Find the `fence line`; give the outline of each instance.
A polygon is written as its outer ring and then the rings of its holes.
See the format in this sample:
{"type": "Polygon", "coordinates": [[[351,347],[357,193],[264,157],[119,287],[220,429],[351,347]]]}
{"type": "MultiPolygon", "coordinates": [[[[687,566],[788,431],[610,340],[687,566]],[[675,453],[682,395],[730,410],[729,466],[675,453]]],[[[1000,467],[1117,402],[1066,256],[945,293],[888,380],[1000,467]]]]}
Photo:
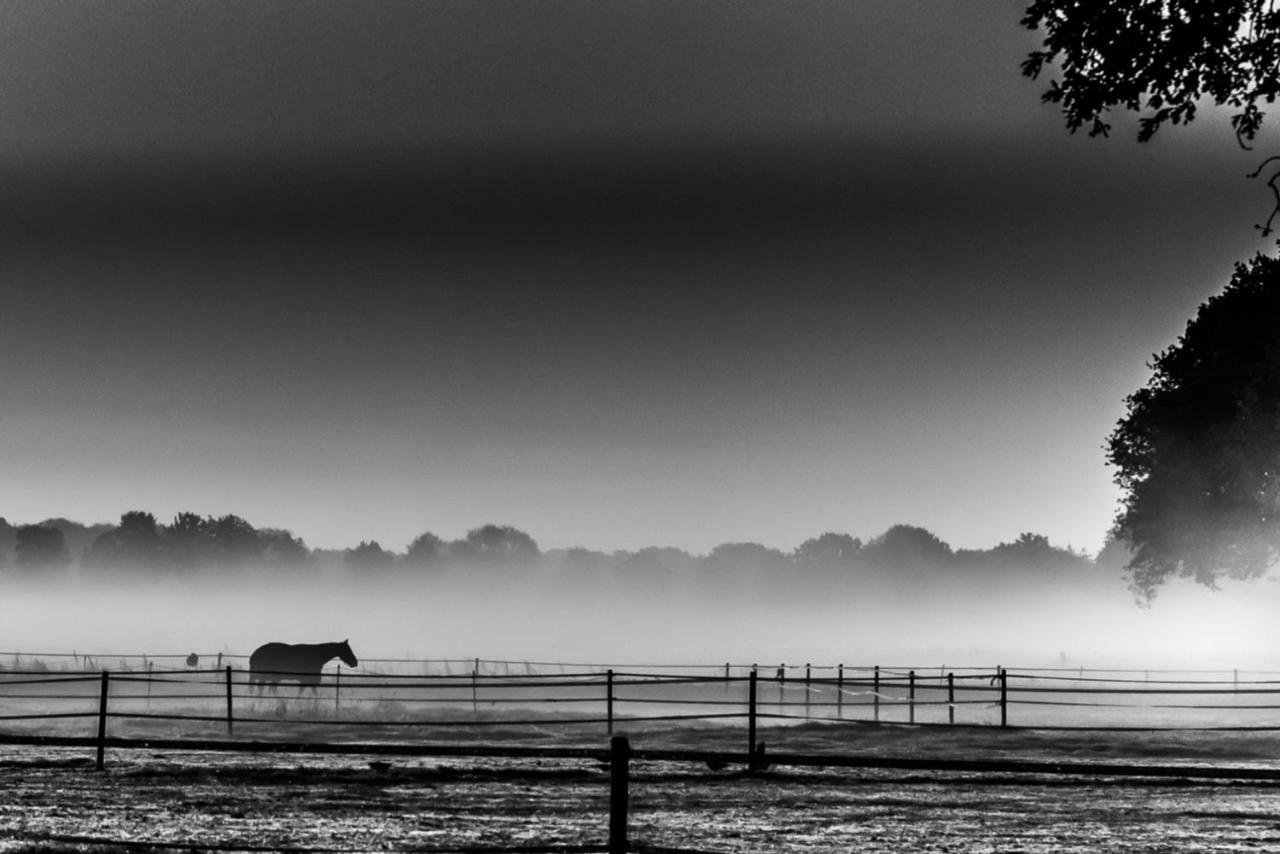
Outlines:
{"type": "MultiPolygon", "coordinates": [[[[854,669],[837,664],[834,676],[814,676],[812,665],[789,679],[785,669],[750,670],[745,677],[733,674],[731,665],[717,667],[715,677],[655,671],[605,671],[523,675],[363,673],[335,667],[310,694],[318,710],[321,690],[334,701],[332,717],[264,717],[243,706],[246,701],[276,700],[259,686],[254,693],[246,671],[228,665],[220,669],[109,671],[5,670],[0,677],[0,721],[33,721],[95,716],[92,710],[69,712],[36,705],[102,699],[102,717],[164,720],[225,721],[229,730],[237,723],[318,723],[409,728],[504,725],[606,725],[611,733],[616,722],[749,720],[855,722],[914,725],[937,722],[936,713],[945,711],[948,725],[957,725],[957,711],[982,708],[999,714],[999,726],[1008,727],[1011,709],[1018,725],[1033,727],[1119,729],[1100,715],[1121,710],[1185,714],[1173,721],[1130,721],[1128,728],[1197,730],[1280,729],[1280,679],[1248,680],[1231,670],[1231,681],[1198,679],[1138,680],[1046,674],[1039,670],[1012,672],[1004,668],[971,673],[906,671],[903,675],[881,667],[866,668],[872,678],[854,676],[854,669]],[[585,707],[585,714],[502,716],[497,709],[585,707]],[[153,704],[224,702],[226,714],[193,713],[181,708],[151,709],[153,704]],[[1083,722],[1043,717],[1051,709],[1090,711],[1096,719],[1083,722]],[[469,707],[472,717],[465,719],[423,713],[432,708],[469,707]],[[681,709],[679,714],[623,714],[626,705],[636,709],[681,709]],[[108,673],[115,707],[105,707],[108,673]],[[87,685],[101,680],[101,699],[87,685]],[[480,715],[481,706],[495,711],[480,715]],[[395,715],[378,714],[396,708],[395,715]]],[[[309,674],[271,672],[285,679],[309,674]]],[[[305,688],[299,685],[298,698],[309,699],[305,688]]]]}
{"type": "MultiPolygon", "coordinates": [[[[761,725],[820,721],[826,724],[937,727],[996,727],[995,722],[956,721],[956,711],[981,707],[999,715],[999,728],[1073,731],[1204,730],[1239,732],[1280,732],[1280,704],[1256,702],[1280,693],[1280,681],[1241,679],[1237,670],[1229,680],[1083,678],[1001,668],[965,672],[884,668],[848,668],[755,668],[737,676],[730,665],[714,666],[715,676],[699,676],[653,668],[512,676],[480,673],[431,675],[354,673],[339,666],[326,672],[316,691],[283,699],[250,691],[249,672],[227,665],[220,669],[96,671],[0,670],[0,722],[50,726],[65,720],[96,721],[96,736],[0,732],[0,743],[95,748],[97,768],[103,769],[107,750],[127,749],[512,758],[588,758],[610,763],[611,803],[608,846],[544,847],[535,850],[623,852],[644,850],[628,840],[626,826],[628,766],[631,761],[705,762],[713,768],[739,764],[752,774],[773,765],[1102,776],[1189,777],[1280,782],[1280,769],[1000,760],[956,760],[769,752],[758,738],[761,725]],[[425,730],[492,726],[613,728],[657,722],[746,725],[745,742],[738,750],[638,750],[623,736],[613,736],[609,748],[355,741],[232,740],[237,725],[347,726],[365,732],[377,727],[404,735],[425,730]],[[1261,725],[1215,723],[1210,726],[1068,725],[1052,720],[1009,726],[1010,709],[1025,716],[1041,708],[1111,710],[1136,708],[1267,716],[1261,725]],[[183,722],[226,727],[227,739],[116,736],[108,733],[108,723],[121,720],[183,722]],[[520,705],[590,707],[585,714],[494,716],[480,713],[480,706],[520,705]],[[470,708],[471,716],[387,716],[389,705],[470,708]],[[305,716],[262,716],[261,702],[301,704],[305,716]],[[1236,704],[1177,703],[1173,699],[1237,696],[1236,704]],[[622,714],[625,707],[681,709],[677,714],[622,714]],[[946,711],[947,721],[917,719],[917,713],[946,711]],[[80,704],[77,711],[50,711],[38,705],[80,704]],[[189,706],[224,704],[225,714],[189,706]],[[1122,698],[1158,698],[1164,702],[1114,702],[1122,698]],[[907,720],[887,720],[893,711],[907,720]],[[175,685],[205,690],[179,691],[175,685]]],[[[283,677],[315,675],[281,671],[283,677]]]]}

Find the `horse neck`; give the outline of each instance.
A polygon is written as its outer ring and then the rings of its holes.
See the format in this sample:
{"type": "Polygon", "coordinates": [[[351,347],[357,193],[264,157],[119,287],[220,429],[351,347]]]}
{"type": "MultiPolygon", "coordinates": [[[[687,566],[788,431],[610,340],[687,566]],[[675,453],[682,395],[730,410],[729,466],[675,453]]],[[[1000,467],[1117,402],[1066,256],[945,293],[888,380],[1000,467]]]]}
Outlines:
{"type": "Polygon", "coordinates": [[[322,663],[326,663],[335,658],[341,658],[341,643],[323,643],[315,645],[314,649],[317,657],[321,659],[322,663]]]}

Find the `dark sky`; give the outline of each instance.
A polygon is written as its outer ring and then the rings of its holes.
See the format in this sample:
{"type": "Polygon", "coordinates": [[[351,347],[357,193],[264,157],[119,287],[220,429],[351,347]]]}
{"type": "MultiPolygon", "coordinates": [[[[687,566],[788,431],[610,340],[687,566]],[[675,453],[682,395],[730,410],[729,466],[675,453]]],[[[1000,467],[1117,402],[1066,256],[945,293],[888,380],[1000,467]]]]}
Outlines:
{"type": "Polygon", "coordinates": [[[751,540],[786,549],[829,529],[871,537],[897,521],[923,525],[957,547],[986,547],[1034,530],[1059,544],[1098,549],[1116,508],[1101,445],[1153,353],[1173,342],[1198,304],[1225,284],[1233,262],[1266,247],[1251,228],[1269,209],[1266,191],[1242,177],[1257,164],[1214,114],[1140,147],[1122,120],[1110,141],[1071,137],[1017,65],[1036,40],[1017,26],[1023,3],[1006,0],[843,0],[828,2],[165,2],[0,4],[0,515],[23,522],[55,515],[109,522],[128,509],[243,515],[255,524],[288,527],[314,547],[348,546],[367,538],[398,550],[426,529],[450,539],[486,521],[517,525],[547,548],[581,545],[608,550],[666,543],[701,552],[722,541],[751,540]]]}

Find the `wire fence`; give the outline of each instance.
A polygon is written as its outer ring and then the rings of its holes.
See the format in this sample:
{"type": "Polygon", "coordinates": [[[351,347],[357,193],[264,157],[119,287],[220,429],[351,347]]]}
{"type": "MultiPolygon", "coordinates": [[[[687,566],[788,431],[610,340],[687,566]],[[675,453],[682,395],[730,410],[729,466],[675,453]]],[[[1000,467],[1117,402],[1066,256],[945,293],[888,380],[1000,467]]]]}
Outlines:
{"type": "Polygon", "coordinates": [[[597,732],[649,724],[787,725],[808,722],[1096,729],[1280,730],[1280,671],[1210,670],[964,667],[870,665],[651,664],[605,667],[588,663],[470,659],[365,659],[357,670],[330,663],[320,674],[258,673],[274,685],[252,684],[245,656],[223,653],[208,655],[100,655],[0,652],[0,726],[84,718],[224,724],[228,730],[256,724],[339,724],[352,730],[504,727],[577,728],[597,732]]]}

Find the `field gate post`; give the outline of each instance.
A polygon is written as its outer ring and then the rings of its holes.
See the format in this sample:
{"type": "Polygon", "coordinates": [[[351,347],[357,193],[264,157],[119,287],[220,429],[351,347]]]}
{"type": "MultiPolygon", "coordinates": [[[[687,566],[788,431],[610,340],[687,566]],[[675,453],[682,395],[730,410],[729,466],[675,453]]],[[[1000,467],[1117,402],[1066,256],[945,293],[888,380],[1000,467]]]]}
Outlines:
{"type": "Polygon", "coordinates": [[[147,694],[146,705],[148,709],[150,709],[151,703],[152,683],[154,662],[147,661],[147,694]]]}
{"type": "Polygon", "coordinates": [[[606,673],[607,695],[607,733],[611,736],[613,732],[614,714],[614,671],[611,667],[606,673]]]}
{"type": "Polygon", "coordinates": [[[234,722],[233,699],[232,666],[228,665],[225,668],[225,682],[227,729],[229,735],[233,735],[234,722]]]}
{"type": "Polygon", "coordinates": [[[873,673],[873,701],[874,719],[877,724],[880,720],[880,665],[875,665],[873,673]]]}
{"type": "Polygon", "coordinates": [[[755,758],[755,750],[757,727],[757,693],[758,673],[754,666],[749,675],[748,708],[748,770],[754,770],[755,758]]]}
{"type": "Polygon", "coordinates": [[[725,693],[728,694],[730,690],[731,674],[731,666],[729,662],[725,663],[724,675],[725,693]]]}
{"type": "Polygon", "coordinates": [[[105,755],[106,724],[109,692],[109,673],[106,669],[101,674],[100,699],[98,721],[98,728],[96,750],[96,769],[100,771],[104,769],[105,755]]]}
{"type": "Polygon", "coordinates": [[[1007,727],[1007,672],[1002,666],[999,670],[1000,692],[1001,727],[1007,727]]]}
{"type": "Polygon", "coordinates": [[[948,699],[949,724],[955,725],[955,705],[954,682],[954,673],[947,673],[948,699]]]}
{"type": "Polygon", "coordinates": [[[610,808],[608,850],[609,854],[627,854],[629,847],[627,835],[629,791],[628,793],[630,748],[629,741],[626,736],[615,736],[611,738],[610,757],[610,808]]]}
{"type": "Polygon", "coordinates": [[[841,662],[837,668],[836,712],[837,719],[842,719],[843,713],[843,696],[844,666],[841,662]]]}
{"type": "Polygon", "coordinates": [[[336,665],[335,680],[335,717],[339,716],[340,708],[340,696],[341,674],[341,664],[336,665]]]}

